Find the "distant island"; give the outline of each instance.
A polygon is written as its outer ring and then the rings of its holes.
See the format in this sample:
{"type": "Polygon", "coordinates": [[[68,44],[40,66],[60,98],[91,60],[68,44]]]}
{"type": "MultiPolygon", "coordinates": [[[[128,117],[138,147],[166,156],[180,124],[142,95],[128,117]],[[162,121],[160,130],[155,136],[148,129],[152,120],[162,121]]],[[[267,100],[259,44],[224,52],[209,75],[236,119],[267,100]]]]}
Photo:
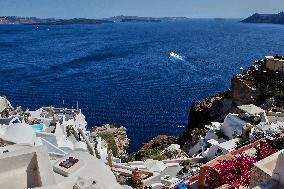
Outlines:
{"type": "Polygon", "coordinates": [[[171,21],[180,21],[187,20],[190,18],[184,17],[143,17],[133,16],[129,16],[119,15],[121,16],[117,16],[103,19],[104,20],[116,22],[154,22],[171,21]]]}
{"type": "Polygon", "coordinates": [[[173,21],[177,21],[186,20],[189,18],[183,17],[163,17],[159,18],[149,17],[127,16],[117,16],[108,18],[100,19],[77,18],[67,19],[46,18],[29,17],[13,16],[12,16],[0,16],[0,24],[30,24],[51,25],[58,25],[79,24],[101,24],[105,23],[126,22],[152,22],[173,21]]]}
{"type": "Polygon", "coordinates": [[[98,19],[77,18],[69,19],[64,19],[46,18],[29,17],[11,16],[0,16],[0,24],[30,24],[55,25],[74,24],[97,24],[108,23],[112,23],[111,21],[98,19]]]}
{"type": "Polygon", "coordinates": [[[226,19],[224,18],[214,18],[215,21],[226,21],[226,19]]]}
{"type": "Polygon", "coordinates": [[[277,14],[260,14],[256,13],[249,17],[241,21],[241,22],[246,23],[263,23],[280,24],[284,24],[284,12],[281,12],[277,14]]]}

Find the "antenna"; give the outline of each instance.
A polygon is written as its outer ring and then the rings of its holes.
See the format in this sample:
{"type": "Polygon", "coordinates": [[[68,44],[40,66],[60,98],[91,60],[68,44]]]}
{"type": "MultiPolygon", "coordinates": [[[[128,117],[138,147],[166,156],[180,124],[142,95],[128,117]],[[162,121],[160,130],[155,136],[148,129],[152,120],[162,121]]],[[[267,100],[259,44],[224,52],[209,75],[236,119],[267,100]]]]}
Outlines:
{"type": "Polygon", "coordinates": [[[79,110],[79,106],[78,101],[77,99],[77,110],[79,110]]]}
{"type": "Polygon", "coordinates": [[[65,102],[63,99],[63,104],[64,106],[65,102]]]}

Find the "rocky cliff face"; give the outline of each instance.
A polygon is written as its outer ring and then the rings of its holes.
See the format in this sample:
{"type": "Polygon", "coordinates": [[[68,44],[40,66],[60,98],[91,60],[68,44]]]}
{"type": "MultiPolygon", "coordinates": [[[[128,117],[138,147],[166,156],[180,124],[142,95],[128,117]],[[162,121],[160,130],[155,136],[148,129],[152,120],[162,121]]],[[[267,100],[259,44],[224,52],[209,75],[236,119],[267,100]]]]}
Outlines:
{"type": "Polygon", "coordinates": [[[253,83],[242,78],[243,77],[237,77],[237,76],[233,78],[231,83],[232,85],[232,99],[240,104],[251,104],[251,103],[255,104],[259,99],[259,91],[253,83]]]}
{"type": "Polygon", "coordinates": [[[201,100],[194,103],[193,104],[190,111],[188,118],[189,124],[188,122],[189,127],[187,128],[188,132],[194,128],[204,128],[204,125],[208,124],[213,120],[218,121],[222,121],[224,117],[231,109],[233,101],[231,97],[231,91],[227,91],[213,96],[207,97],[201,100]]]}
{"type": "Polygon", "coordinates": [[[8,117],[10,114],[14,109],[11,104],[8,100],[6,96],[0,96],[0,115],[3,117],[8,117]]]}
{"type": "Polygon", "coordinates": [[[236,105],[231,95],[231,91],[226,91],[213,96],[207,97],[199,101],[193,103],[191,107],[190,112],[188,118],[188,126],[185,133],[184,133],[179,137],[178,141],[181,146],[184,146],[185,142],[189,145],[193,145],[191,143],[192,136],[191,135],[192,130],[196,128],[203,129],[206,124],[210,124],[213,120],[214,121],[222,122],[227,114],[231,112],[236,110],[236,105]]]}
{"type": "Polygon", "coordinates": [[[95,127],[90,131],[95,133],[99,136],[106,142],[108,149],[111,149],[113,153],[114,156],[122,156],[126,154],[127,154],[128,144],[129,146],[129,140],[127,136],[127,131],[125,127],[119,127],[119,128],[112,125],[107,124],[99,127],[95,127]]]}
{"type": "Polygon", "coordinates": [[[191,145],[192,138],[191,133],[194,128],[203,128],[207,124],[214,121],[223,122],[225,116],[229,113],[238,112],[237,106],[245,104],[254,104],[266,108],[266,100],[270,98],[274,98],[276,102],[284,107],[283,97],[284,85],[283,80],[284,82],[284,74],[271,71],[266,69],[264,61],[260,60],[255,62],[254,65],[244,70],[242,74],[237,75],[232,78],[231,85],[231,91],[227,91],[213,96],[207,97],[199,101],[193,103],[188,118],[188,126],[186,132],[181,135],[179,139],[179,143],[183,146],[185,144],[191,145]]]}

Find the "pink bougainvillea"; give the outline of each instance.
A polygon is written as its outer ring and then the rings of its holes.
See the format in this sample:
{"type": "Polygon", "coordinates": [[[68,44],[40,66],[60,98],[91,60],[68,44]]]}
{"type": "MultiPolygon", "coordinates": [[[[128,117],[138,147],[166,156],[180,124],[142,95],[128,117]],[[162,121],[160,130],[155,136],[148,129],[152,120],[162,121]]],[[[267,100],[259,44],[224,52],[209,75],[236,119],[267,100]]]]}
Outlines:
{"type": "Polygon", "coordinates": [[[265,144],[261,144],[260,148],[257,149],[257,154],[256,152],[257,160],[258,161],[259,161],[267,157],[276,152],[277,151],[268,144],[269,143],[263,143],[265,144]]]}
{"type": "Polygon", "coordinates": [[[228,184],[232,186],[248,186],[250,181],[251,170],[254,163],[262,159],[267,157],[272,154],[276,152],[276,150],[271,147],[268,143],[264,143],[266,144],[261,144],[259,148],[257,150],[256,157],[247,156],[243,154],[240,155],[235,158],[237,159],[229,160],[222,160],[218,161],[218,164],[208,170],[205,175],[206,187],[202,187],[200,188],[213,189],[219,187],[225,184],[228,184]]]}
{"type": "Polygon", "coordinates": [[[207,187],[205,188],[212,189],[213,189],[221,186],[225,184],[234,185],[249,185],[250,173],[253,163],[257,162],[256,161],[256,158],[243,155],[241,155],[235,159],[231,160],[222,160],[214,167],[207,171],[206,175],[205,175],[207,187]]]}

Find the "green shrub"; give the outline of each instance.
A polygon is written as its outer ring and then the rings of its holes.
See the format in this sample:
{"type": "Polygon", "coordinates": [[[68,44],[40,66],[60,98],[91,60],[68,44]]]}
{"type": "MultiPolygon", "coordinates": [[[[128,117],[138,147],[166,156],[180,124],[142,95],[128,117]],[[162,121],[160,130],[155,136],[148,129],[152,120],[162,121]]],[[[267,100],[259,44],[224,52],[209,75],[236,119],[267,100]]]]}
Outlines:
{"type": "Polygon", "coordinates": [[[107,143],[108,147],[108,149],[111,149],[113,154],[113,156],[117,157],[118,155],[118,148],[115,141],[113,134],[109,133],[105,132],[107,133],[100,133],[99,136],[107,143]]]}
{"type": "Polygon", "coordinates": [[[142,156],[142,160],[144,161],[148,159],[161,160],[163,160],[163,156],[162,153],[163,149],[160,147],[155,147],[157,148],[143,150],[141,154],[142,156]]]}
{"type": "Polygon", "coordinates": [[[135,153],[133,153],[128,155],[122,156],[120,156],[120,158],[122,162],[122,163],[126,163],[130,162],[135,161],[135,153]]]}

